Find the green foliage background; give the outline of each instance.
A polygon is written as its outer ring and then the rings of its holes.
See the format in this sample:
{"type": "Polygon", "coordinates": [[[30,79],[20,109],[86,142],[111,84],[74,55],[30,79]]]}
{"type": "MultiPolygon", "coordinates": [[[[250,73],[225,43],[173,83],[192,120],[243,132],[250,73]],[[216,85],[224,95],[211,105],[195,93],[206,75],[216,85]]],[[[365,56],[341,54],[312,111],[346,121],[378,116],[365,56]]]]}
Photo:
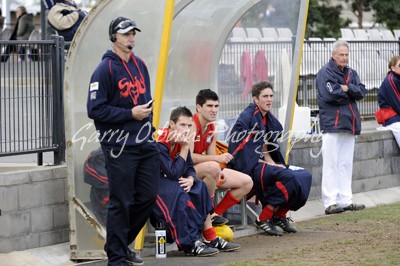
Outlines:
{"type": "MultiPolygon", "coordinates": [[[[277,28],[282,27],[289,27],[294,34],[297,29],[298,13],[300,1],[286,0],[262,0],[246,13],[240,21],[241,27],[273,27],[277,28]],[[271,17],[266,17],[266,10],[270,4],[276,9],[271,17]]],[[[341,38],[340,28],[347,28],[352,21],[342,18],[343,7],[337,1],[335,5],[332,0],[310,0],[309,4],[306,33],[304,37],[328,37],[341,38]]],[[[350,7],[352,12],[357,16],[363,17],[363,12],[372,10],[374,14],[374,19],[373,23],[377,23],[385,25],[389,30],[400,29],[400,4],[399,0],[342,0],[343,4],[345,1],[350,7]]]]}

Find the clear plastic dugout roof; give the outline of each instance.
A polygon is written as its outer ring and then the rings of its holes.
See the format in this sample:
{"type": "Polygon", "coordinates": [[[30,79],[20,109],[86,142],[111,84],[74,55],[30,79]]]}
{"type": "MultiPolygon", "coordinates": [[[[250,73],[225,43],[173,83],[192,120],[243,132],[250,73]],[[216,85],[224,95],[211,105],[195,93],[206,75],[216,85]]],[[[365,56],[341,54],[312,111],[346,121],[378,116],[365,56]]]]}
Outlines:
{"type": "MultiPolygon", "coordinates": [[[[65,108],[71,235],[71,259],[105,258],[104,247],[105,228],[94,214],[90,196],[91,186],[84,182],[84,163],[89,153],[99,147],[93,122],[88,118],[86,110],[87,93],[91,75],[105,51],[111,49],[111,43],[108,38],[108,29],[110,21],[116,17],[123,16],[135,20],[141,30],[136,36],[134,53],[144,60],[149,70],[152,94],[155,99],[154,124],[161,127],[168,120],[170,112],[174,107],[186,105],[195,113],[195,96],[200,89],[211,88],[219,94],[220,100],[219,122],[229,126],[239,113],[252,101],[249,92],[249,81],[267,80],[273,82],[278,100],[274,110],[276,111],[285,104],[291,111],[291,101],[296,85],[295,79],[297,75],[290,75],[293,71],[298,72],[298,65],[305,22],[305,14],[308,4],[307,0],[191,0],[170,1],[152,0],[102,0],[94,7],[82,24],[73,41],[65,64],[64,97],[65,108]],[[166,9],[171,2],[174,7],[172,29],[166,27],[165,23],[166,9]],[[169,50],[165,57],[161,56],[165,43],[165,36],[170,37],[169,50]],[[164,67],[165,59],[169,63],[164,67]],[[157,87],[156,83],[164,86],[157,87]]],[[[222,131],[220,137],[226,136],[222,131]]]]}

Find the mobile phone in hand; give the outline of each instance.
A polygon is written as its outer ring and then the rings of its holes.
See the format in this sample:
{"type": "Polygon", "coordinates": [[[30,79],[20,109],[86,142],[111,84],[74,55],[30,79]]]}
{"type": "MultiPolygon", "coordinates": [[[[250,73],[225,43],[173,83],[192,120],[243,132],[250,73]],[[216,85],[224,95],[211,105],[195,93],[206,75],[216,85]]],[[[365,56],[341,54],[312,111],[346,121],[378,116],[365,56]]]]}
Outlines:
{"type": "Polygon", "coordinates": [[[154,101],[154,99],[150,100],[147,104],[147,108],[150,108],[152,105],[154,101]]]}

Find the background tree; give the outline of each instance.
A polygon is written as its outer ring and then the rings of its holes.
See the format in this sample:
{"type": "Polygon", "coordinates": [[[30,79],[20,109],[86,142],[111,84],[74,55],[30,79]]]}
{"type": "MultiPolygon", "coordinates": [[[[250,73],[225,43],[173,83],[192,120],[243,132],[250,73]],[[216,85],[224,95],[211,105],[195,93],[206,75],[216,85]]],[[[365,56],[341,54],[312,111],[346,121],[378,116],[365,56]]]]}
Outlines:
{"type": "MultiPolygon", "coordinates": [[[[351,10],[353,13],[357,18],[357,22],[358,26],[360,29],[363,28],[363,24],[364,12],[368,12],[371,11],[371,2],[374,0],[344,0],[347,2],[345,3],[350,3],[351,10]]],[[[381,1],[379,2],[385,2],[386,5],[386,1],[379,0],[381,1]]]]}
{"type": "Polygon", "coordinates": [[[359,28],[362,28],[363,21],[364,15],[363,17],[364,12],[373,11],[374,13],[374,24],[378,23],[382,24],[391,30],[396,29],[400,29],[400,6],[398,0],[344,0],[348,3],[350,3],[350,6],[353,13],[357,18],[357,23],[359,28]]]}
{"type": "Polygon", "coordinates": [[[322,38],[327,37],[332,37],[337,38],[341,37],[340,28],[346,28],[351,23],[351,19],[344,19],[340,17],[342,10],[343,9],[341,5],[331,5],[331,1],[327,0],[310,0],[308,14],[307,22],[307,26],[305,36],[306,38],[313,37],[318,37],[322,38]]]}
{"type": "Polygon", "coordinates": [[[385,24],[387,28],[391,30],[396,29],[400,29],[400,5],[399,0],[372,0],[371,6],[372,8],[375,12],[374,14],[375,22],[383,24],[385,24]]]}

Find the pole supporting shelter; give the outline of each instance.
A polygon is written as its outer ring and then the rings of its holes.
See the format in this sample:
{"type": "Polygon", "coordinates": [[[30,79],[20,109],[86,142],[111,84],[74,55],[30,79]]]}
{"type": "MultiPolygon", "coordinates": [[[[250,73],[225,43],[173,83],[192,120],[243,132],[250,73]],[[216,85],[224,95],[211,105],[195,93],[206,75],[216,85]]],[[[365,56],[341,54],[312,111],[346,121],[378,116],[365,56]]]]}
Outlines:
{"type": "MultiPolygon", "coordinates": [[[[201,0],[168,0],[164,1],[154,0],[143,1],[139,0],[101,0],[92,9],[82,23],[75,36],[67,55],[64,79],[64,105],[66,136],[66,155],[68,174],[68,191],[70,226],[70,247],[72,260],[91,259],[106,259],[104,248],[106,231],[104,226],[98,221],[93,213],[90,200],[90,186],[83,181],[84,162],[89,154],[100,146],[93,121],[87,117],[86,104],[88,89],[91,76],[105,51],[111,49],[111,43],[108,38],[108,27],[111,20],[118,16],[124,16],[136,21],[141,30],[137,35],[133,52],[145,62],[149,71],[154,101],[154,124],[157,128],[165,125],[173,108],[185,105],[195,111],[195,97],[200,89],[210,88],[218,92],[218,70],[221,63],[221,57],[230,38],[232,30],[250,9],[258,7],[262,0],[201,0]]],[[[143,230],[135,242],[135,249],[142,249],[144,236],[147,230],[143,230]]],[[[297,14],[293,19],[298,20],[307,18],[297,14]]],[[[296,0],[300,2],[309,2],[304,0],[296,0]]],[[[295,48],[296,53],[300,50],[295,48]]],[[[242,110],[238,109],[237,114],[242,110]]]]}

